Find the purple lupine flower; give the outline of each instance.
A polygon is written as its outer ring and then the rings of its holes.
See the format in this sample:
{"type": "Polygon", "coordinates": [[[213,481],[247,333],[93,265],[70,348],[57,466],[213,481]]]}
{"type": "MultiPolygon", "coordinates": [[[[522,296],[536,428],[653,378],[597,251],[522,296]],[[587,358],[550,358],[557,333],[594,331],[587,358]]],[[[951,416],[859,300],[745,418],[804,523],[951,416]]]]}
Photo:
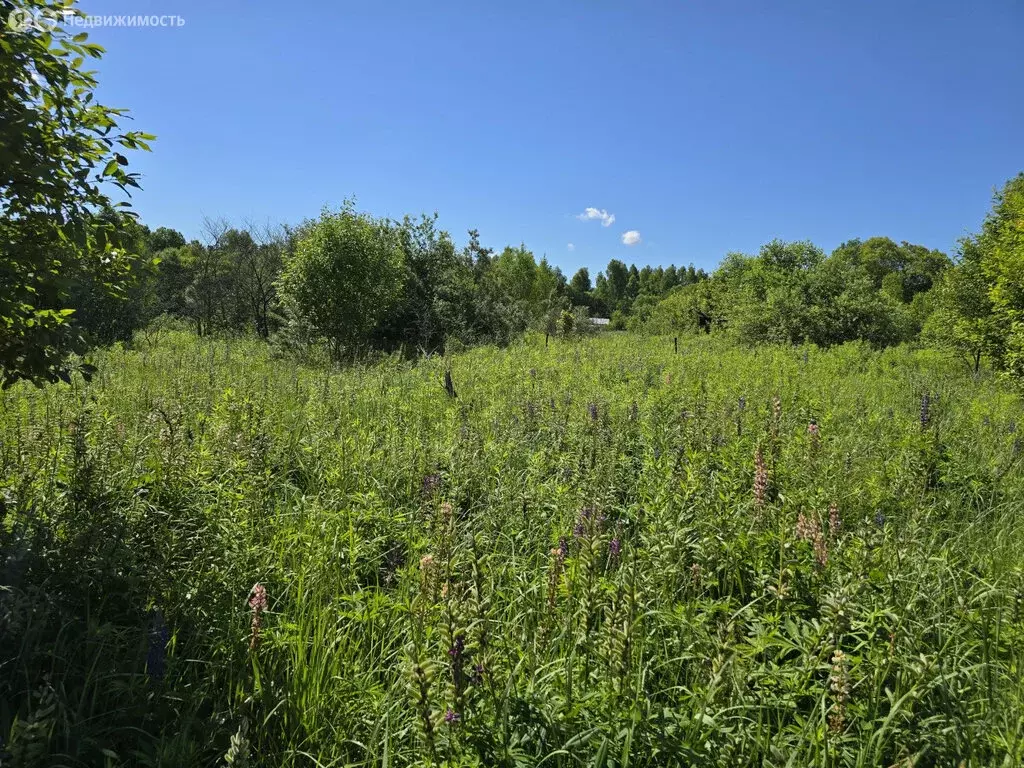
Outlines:
{"type": "Polygon", "coordinates": [[[930,420],[930,410],[931,398],[927,391],[922,397],[920,411],[920,423],[922,430],[928,427],[930,420]]]}
{"type": "Polygon", "coordinates": [[[473,666],[473,673],[470,680],[473,685],[478,685],[482,684],[484,676],[486,672],[485,665],[481,662],[479,662],[473,666]]]}
{"type": "Polygon", "coordinates": [[[585,531],[584,523],[580,520],[581,521],[577,521],[573,529],[573,533],[574,537],[578,538],[583,536],[585,531]]]}
{"type": "Polygon", "coordinates": [[[453,644],[450,648],[448,652],[451,659],[456,660],[460,659],[465,649],[465,643],[463,635],[458,635],[454,640],[453,644]]]}
{"type": "Polygon", "coordinates": [[[432,473],[424,476],[422,483],[423,494],[428,497],[433,495],[441,486],[442,479],[440,473],[432,473]]]}
{"type": "Polygon", "coordinates": [[[621,540],[617,537],[611,540],[609,547],[609,552],[612,559],[617,559],[621,552],[621,540]]]}
{"type": "Polygon", "coordinates": [[[598,419],[598,406],[594,403],[590,403],[588,406],[588,410],[589,416],[591,420],[596,422],[598,419]]]}
{"type": "Polygon", "coordinates": [[[886,521],[886,517],[880,510],[876,512],[875,521],[876,525],[880,528],[884,527],[886,521]]]}
{"type": "Polygon", "coordinates": [[[461,719],[460,714],[456,712],[450,707],[448,707],[445,714],[444,719],[447,724],[452,725],[457,724],[461,719]]]}
{"type": "Polygon", "coordinates": [[[561,536],[559,540],[559,550],[560,556],[564,559],[568,557],[569,551],[569,544],[568,540],[565,536],[561,536]]]}

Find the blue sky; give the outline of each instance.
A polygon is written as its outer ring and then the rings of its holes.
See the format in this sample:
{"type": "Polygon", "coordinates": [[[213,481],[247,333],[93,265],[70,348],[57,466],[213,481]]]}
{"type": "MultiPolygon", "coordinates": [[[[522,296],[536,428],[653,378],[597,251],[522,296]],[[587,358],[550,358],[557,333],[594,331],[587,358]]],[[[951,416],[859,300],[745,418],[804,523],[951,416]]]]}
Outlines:
{"type": "Polygon", "coordinates": [[[103,103],[131,109],[134,127],[159,135],[152,154],[131,158],[145,178],[135,206],[150,226],[167,225],[199,237],[203,216],[295,223],[354,195],[361,209],[388,216],[434,210],[460,245],[472,226],[491,247],[522,243],[570,273],[583,264],[595,272],[613,258],[644,264],[694,263],[710,270],[727,251],[753,252],[770,238],[811,239],[829,251],[846,238],[884,235],[950,251],[959,237],[979,227],[994,189],[1024,167],[1024,5],[1016,0],[981,2],[582,2],[265,2],[261,0],[95,0],[80,7],[92,14],[178,14],[186,21],[181,28],[94,28],[90,37],[108,49],[99,67],[103,103]],[[615,216],[587,220],[577,218],[589,207],[615,216]],[[639,232],[639,243],[622,244],[626,232],[639,232]]]}

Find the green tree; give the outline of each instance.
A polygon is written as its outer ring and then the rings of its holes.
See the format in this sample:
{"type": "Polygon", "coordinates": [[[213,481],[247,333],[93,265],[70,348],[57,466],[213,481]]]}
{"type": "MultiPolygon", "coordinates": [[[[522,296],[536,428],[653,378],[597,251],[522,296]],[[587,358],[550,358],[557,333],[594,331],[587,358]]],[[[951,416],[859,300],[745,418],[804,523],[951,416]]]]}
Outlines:
{"type": "MultiPolygon", "coordinates": [[[[402,245],[405,275],[402,297],[374,335],[386,345],[405,343],[427,350],[439,349],[450,337],[465,342],[470,341],[473,334],[474,285],[473,274],[473,258],[470,251],[458,251],[448,233],[436,228],[437,214],[431,216],[421,215],[418,219],[407,216],[397,226],[402,245]]],[[[471,247],[480,252],[479,244],[471,242],[471,247]]]]}
{"type": "Polygon", "coordinates": [[[179,248],[186,246],[186,241],[183,235],[176,230],[165,227],[159,227],[148,235],[148,249],[155,253],[162,251],[168,248],[179,248]]]}
{"type": "MultiPolygon", "coordinates": [[[[664,270],[662,281],[661,290],[661,294],[667,294],[680,283],[680,276],[675,265],[672,264],[664,270]]],[[[685,276],[685,269],[683,273],[685,276]]]]}
{"type": "Polygon", "coordinates": [[[613,312],[617,309],[626,301],[629,282],[629,270],[623,262],[617,259],[612,259],[607,266],[605,274],[607,282],[607,301],[609,310],[613,312]]]}
{"type": "Polygon", "coordinates": [[[348,200],[339,211],[324,210],[319,218],[302,226],[297,234],[294,251],[288,256],[278,283],[278,289],[283,303],[292,318],[308,325],[315,334],[327,340],[336,359],[368,339],[370,333],[400,297],[403,283],[403,256],[399,234],[389,222],[356,212],[352,203],[348,200]]]}
{"type": "Polygon", "coordinates": [[[936,288],[936,307],[925,324],[923,332],[926,339],[960,354],[975,372],[979,371],[983,357],[987,355],[995,359],[1001,358],[1002,347],[1000,330],[989,293],[989,287],[981,262],[981,251],[975,238],[968,238],[961,242],[961,259],[955,267],[946,271],[936,288]]]}
{"type": "MultiPolygon", "coordinates": [[[[4,387],[20,379],[39,381],[70,378],[69,354],[86,349],[87,336],[75,319],[71,288],[86,279],[105,295],[123,299],[130,284],[132,260],[120,236],[126,202],[113,202],[108,193],[112,185],[124,190],[138,186],[137,174],[128,172],[123,149],[147,149],[152,136],[139,132],[118,133],[118,122],[126,113],[94,102],[95,75],[84,68],[86,58],[98,59],[104,51],[83,33],[72,36],[57,23],[50,28],[4,29],[0,41],[0,368],[4,387]]],[[[67,8],[58,0],[4,0],[0,5],[2,24],[14,14],[41,14],[60,20],[67,8]]]]}
{"type": "Polygon", "coordinates": [[[573,276],[570,282],[570,287],[575,304],[585,304],[587,298],[592,290],[591,278],[587,267],[581,267],[573,276]]]}
{"type": "Polygon", "coordinates": [[[1019,380],[1024,380],[1024,172],[1009,181],[995,196],[992,210],[987,217],[977,238],[981,268],[986,280],[995,322],[1000,330],[1000,337],[996,352],[996,364],[1019,380]]]}

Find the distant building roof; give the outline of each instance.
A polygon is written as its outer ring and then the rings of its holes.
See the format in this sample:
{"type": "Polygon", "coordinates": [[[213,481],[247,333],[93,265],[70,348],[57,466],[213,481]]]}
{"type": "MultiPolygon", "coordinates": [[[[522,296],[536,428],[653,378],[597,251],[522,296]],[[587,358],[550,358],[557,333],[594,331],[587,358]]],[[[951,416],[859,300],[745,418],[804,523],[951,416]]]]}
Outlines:
{"type": "Polygon", "coordinates": [[[603,326],[610,324],[610,318],[591,317],[589,319],[591,324],[603,326]]]}

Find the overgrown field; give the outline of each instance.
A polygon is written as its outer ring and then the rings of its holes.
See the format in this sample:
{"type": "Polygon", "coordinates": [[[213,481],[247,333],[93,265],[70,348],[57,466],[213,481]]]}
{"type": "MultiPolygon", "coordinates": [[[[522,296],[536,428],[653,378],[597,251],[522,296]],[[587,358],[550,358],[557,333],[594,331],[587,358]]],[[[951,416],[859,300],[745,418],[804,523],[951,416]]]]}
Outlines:
{"type": "Polygon", "coordinates": [[[0,396],[0,721],[5,765],[425,765],[1016,766],[1024,763],[1024,485],[1020,399],[984,374],[976,378],[937,353],[859,347],[738,349],[710,337],[683,342],[618,335],[572,342],[530,339],[507,350],[487,348],[411,364],[394,359],[339,371],[295,367],[255,341],[205,341],[173,332],[152,345],[103,353],[92,384],[15,387],[0,396]],[[456,398],[441,384],[449,365],[456,398]]]}

